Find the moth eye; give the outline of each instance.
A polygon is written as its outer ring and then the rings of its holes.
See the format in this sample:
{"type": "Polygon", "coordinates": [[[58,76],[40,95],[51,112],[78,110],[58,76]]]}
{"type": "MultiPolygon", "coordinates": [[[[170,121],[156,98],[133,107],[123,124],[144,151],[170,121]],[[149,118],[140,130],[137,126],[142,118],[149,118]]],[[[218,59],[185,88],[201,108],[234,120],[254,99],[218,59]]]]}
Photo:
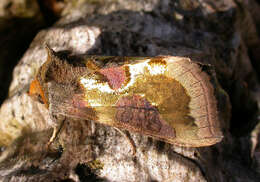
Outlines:
{"type": "Polygon", "coordinates": [[[41,104],[45,104],[44,103],[43,99],[40,94],[37,94],[37,101],[41,103],[41,104]]]}
{"type": "Polygon", "coordinates": [[[48,104],[43,91],[41,85],[38,80],[36,80],[36,79],[32,81],[30,85],[29,91],[29,95],[35,100],[43,104],[47,104],[46,105],[48,108],[48,104]]]}

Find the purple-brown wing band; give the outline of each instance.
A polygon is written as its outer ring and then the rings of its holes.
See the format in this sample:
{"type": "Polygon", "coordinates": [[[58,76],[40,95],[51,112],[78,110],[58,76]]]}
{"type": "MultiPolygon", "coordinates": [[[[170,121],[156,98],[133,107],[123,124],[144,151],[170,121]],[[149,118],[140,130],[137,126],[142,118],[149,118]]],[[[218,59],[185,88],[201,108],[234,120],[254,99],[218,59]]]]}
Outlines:
{"type": "Polygon", "coordinates": [[[132,95],[134,96],[129,96],[121,97],[118,101],[116,105],[117,109],[116,111],[115,120],[120,123],[119,127],[124,128],[130,128],[132,129],[130,130],[149,135],[152,133],[154,135],[160,136],[163,138],[173,138],[175,137],[175,133],[174,128],[168,126],[168,125],[160,116],[160,114],[157,108],[153,106],[144,98],[138,95],[132,95]]]}

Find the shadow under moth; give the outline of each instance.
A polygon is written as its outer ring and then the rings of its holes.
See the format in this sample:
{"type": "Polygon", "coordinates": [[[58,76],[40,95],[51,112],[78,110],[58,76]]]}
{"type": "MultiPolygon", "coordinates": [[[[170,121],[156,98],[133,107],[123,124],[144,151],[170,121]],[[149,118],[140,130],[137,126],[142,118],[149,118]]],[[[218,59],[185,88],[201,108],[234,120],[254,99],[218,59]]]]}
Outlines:
{"type": "Polygon", "coordinates": [[[51,115],[62,115],[68,117],[90,120],[103,124],[153,137],[153,138],[181,146],[194,147],[209,146],[221,141],[223,137],[219,124],[219,119],[214,88],[211,82],[208,74],[201,69],[201,65],[192,61],[188,58],[182,57],[165,56],[157,57],[129,57],[107,56],[86,56],[81,60],[69,60],[64,58],[47,46],[48,57],[46,62],[40,67],[35,79],[31,82],[29,94],[45,104],[51,115]]]}

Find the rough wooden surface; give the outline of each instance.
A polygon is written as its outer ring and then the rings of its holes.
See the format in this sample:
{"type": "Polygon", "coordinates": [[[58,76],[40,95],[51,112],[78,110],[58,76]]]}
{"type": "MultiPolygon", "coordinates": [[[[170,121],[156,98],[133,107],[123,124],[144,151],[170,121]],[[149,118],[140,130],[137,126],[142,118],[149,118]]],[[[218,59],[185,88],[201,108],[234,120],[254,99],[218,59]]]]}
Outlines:
{"type": "Polygon", "coordinates": [[[221,181],[260,181],[259,169],[254,169],[259,158],[251,149],[251,132],[258,122],[259,83],[258,78],[259,72],[257,60],[257,47],[259,50],[259,38],[257,31],[258,20],[254,15],[254,10],[260,7],[257,1],[222,0],[214,2],[205,0],[201,1],[187,0],[182,1],[152,0],[146,1],[130,0],[112,1],[85,1],[66,3],[61,14],[61,19],[52,26],[39,32],[13,72],[13,80],[9,89],[9,96],[0,108],[0,181],[59,181],[63,180],[78,181],[221,181]],[[131,148],[127,140],[113,128],[104,126],[88,121],[67,119],[54,143],[47,150],[46,145],[51,135],[53,124],[44,106],[32,100],[27,94],[30,82],[36,74],[37,70],[46,59],[47,55],[44,49],[45,41],[57,51],[70,51],[75,55],[86,54],[132,56],[149,56],[162,55],[185,56],[204,63],[211,64],[215,67],[216,75],[212,72],[212,76],[217,78],[216,86],[218,90],[218,104],[224,135],[223,141],[215,146],[202,148],[183,148],[164,143],[141,135],[130,133],[138,150],[135,157],[131,155],[131,148]]]}

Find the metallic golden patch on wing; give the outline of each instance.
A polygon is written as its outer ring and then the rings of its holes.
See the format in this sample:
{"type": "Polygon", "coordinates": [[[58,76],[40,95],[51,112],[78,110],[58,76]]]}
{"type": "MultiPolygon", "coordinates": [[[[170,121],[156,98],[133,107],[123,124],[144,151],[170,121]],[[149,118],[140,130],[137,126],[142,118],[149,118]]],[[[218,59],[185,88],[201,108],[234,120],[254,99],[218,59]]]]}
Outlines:
{"type": "Polygon", "coordinates": [[[153,59],[152,57],[148,63],[150,65],[157,65],[155,64],[159,65],[163,65],[166,66],[167,64],[166,60],[162,57],[154,57],[153,59]]]}

